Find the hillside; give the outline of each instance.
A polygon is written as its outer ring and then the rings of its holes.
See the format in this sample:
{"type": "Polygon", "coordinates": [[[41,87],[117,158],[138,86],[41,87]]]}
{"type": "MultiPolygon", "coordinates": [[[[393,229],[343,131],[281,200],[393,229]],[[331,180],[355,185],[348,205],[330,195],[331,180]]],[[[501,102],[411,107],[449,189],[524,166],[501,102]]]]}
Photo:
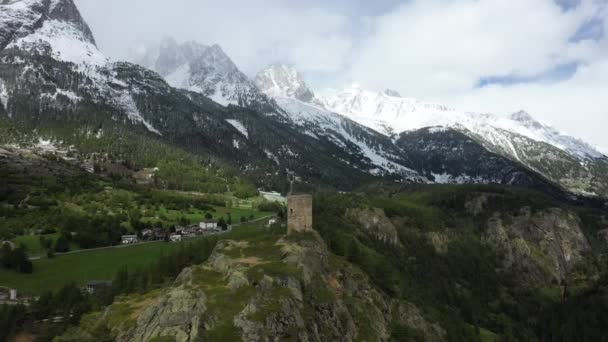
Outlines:
{"type": "MultiPolygon", "coordinates": [[[[239,230],[219,241],[205,263],[184,269],[171,285],[156,288],[148,292],[119,297],[110,307],[84,317],[78,329],[69,331],[59,341],[98,339],[100,330],[120,341],[173,340],[177,341],[210,340],[218,341],[239,340],[377,341],[430,340],[524,340],[567,337],[580,332],[571,329],[547,330],[565,307],[578,311],[602,282],[607,270],[603,262],[608,244],[598,233],[605,213],[566,206],[535,192],[521,192],[498,187],[426,186],[390,196],[333,195],[316,198],[314,210],[315,232],[284,236],[284,228],[239,230]]],[[[602,320],[586,324],[585,339],[606,338],[602,320]]],[[[599,304],[584,315],[591,317],[605,309],[599,304]]]]}

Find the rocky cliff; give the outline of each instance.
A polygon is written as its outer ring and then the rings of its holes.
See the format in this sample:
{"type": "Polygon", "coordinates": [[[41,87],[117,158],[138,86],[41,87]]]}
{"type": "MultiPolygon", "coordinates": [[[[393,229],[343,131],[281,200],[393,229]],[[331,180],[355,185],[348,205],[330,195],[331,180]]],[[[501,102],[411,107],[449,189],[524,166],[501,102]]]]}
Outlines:
{"type": "Polygon", "coordinates": [[[395,325],[406,326],[422,331],[433,341],[445,340],[445,332],[442,327],[429,321],[417,307],[410,303],[392,299],[374,287],[362,271],[340,258],[330,254],[324,243],[316,233],[307,233],[288,237],[266,234],[252,238],[220,241],[209,260],[205,264],[185,269],[170,287],[145,294],[122,297],[111,306],[84,319],[79,336],[85,336],[88,331],[93,331],[100,325],[108,326],[117,341],[149,341],[153,340],[200,341],[238,340],[249,341],[284,341],[288,340],[309,341],[387,341],[395,325]]]}

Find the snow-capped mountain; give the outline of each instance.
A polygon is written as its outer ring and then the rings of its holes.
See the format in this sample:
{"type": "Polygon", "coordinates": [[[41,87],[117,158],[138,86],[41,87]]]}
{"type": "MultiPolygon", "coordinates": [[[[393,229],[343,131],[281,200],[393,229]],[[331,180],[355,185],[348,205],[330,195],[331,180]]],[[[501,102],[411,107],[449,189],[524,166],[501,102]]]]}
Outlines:
{"type": "MultiPolygon", "coordinates": [[[[0,123],[7,123],[17,129],[36,134],[43,132],[45,140],[61,141],[77,148],[91,148],[86,142],[94,139],[93,145],[133,143],[128,149],[136,148],[144,155],[147,146],[135,143],[141,139],[171,145],[208,161],[212,160],[231,165],[260,184],[287,184],[287,174],[309,187],[321,185],[344,189],[352,189],[360,184],[377,179],[371,171],[377,167],[367,159],[325,139],[316,139],[302,132],[299,127],[278,112],[278,107],[249,82],[250,88],[271,104],[272,115],[255,105],[244,108],[235,106],[223,107],[199,93],[172,87],[157,73],[135,64],[110,61],[96,48],[94,39],[72,0],[0,0],[2,46],[0,50],[0,123]],[[114,139],[110,141],[104,140],[104,132],[111,132],[114,139]]],[[[221,66],[230,66],[219,53],[209,62],[216,61],[221,66]]],[[[211,64],[213,70],[220,70],[211,64]]]]}
{"type": "MultiPolygon", "coordinates": [[[[550,126],[542,124],[534,119],[527,113],[522,111],[506,117],[496,115],[458,111],[441,105],[423,102],[413,98],[401,97],[398,93],[389,90],[379,93],[363,89],[357,85],[353,85],[342,90],[328,90],[321,99],[327,108],[349,117],[356,121],[385,133],[398,133],[428,127],[439,126],[452,127],[463,130],[467,130],[481,137],[488,142],[495,145],[509,142],[500,136],[502,131],[513,133],[540,142],[550,144],[582,159],[597,158],[603,157],[602,153],[580,140],[563,134],[550,126]]],[[[518,159],[517,149],[512,148],[512,157],[518,159]]]]}
{"type": "Polygon", "coordinates": [[[157,45],[147,45],[133,53],[132,58],[134,62],[157,72],[172,86],[180,89],[184,89],[202,94],[210,98],[214,101],[224,106],[235,105],[246,107],[255,107],[260,110],[272,111],[272,104],[258,90],[251,80],[239,69],[219,45],[208,46],[192,41],[179,44],[172,38],[165,38],[157,45]]]}
{"type": "MultiPolygon", "coordinates": [[[[365,168],[374,175],[390,174],[400,175],[407,179],[425,182],[429,180],[419,176],[417,172],[405,166],[407,162],[391,141],[384,136],[343,116],[327,110],[323,107],[322,103],[308,86],[302,77],[295,68],[285,65],[272,65],[258,73],[255,79],[255,83],[262,92],[274,99],[277,104],[290,119],[308,135],[317,140],[321,139],[326,140],[362,160],[366,161],[372,166],[365,168]]],[[[349,159],[348,164],[354,163],[349,159]]]]}
{"type": "Polygon", "coordinates": [[[262,71],[254,82],[247,78],[218,46],[206,46],[195,43],[180,44],[167,40],[157,49],[148,49],[142,54],[141,64],[150,66],[163,75],[131,63],[110,61],[96,46],[94,37],[72,0],[0,0],[0,118],[26,130],[40,129],[49,132],[61,132],[62,137],[75,143],[90,138],[87,132],[126,132],[131,135],[145,135],[198,155],[219,160],[235,166],[259,180],[273,182],[281,175],[290,174],[311,185],[322,184],[341,189],[352,189],[365,182],[379,179],[407,182],[492,183],[529,186],[544,189],[555,187],[538,174],[567,189],[581,193],[608,194],[608,161],[587,145],[554,131],[521,113],[496,124],[492,115],[463,113],[401,97],[397,92],[388,90],[380,94],[363,91],[358,88],[319,98],[293,67],[277,65],[262,71]],[[453,134],[440,134],[420,129],[419,136],[399,132],[428,126],[450,127],[468,138],[453,134]],[[224,107],[216,103],[241,105],[224,107]],[[448,155],[455,147],[459,152],[448,155]]]}
{"type": "Polygon", "coordinates": [[[0,6],[0,49],[2,56],[1,62],[15,70],[21,70],[21,73],[7,72],[0,79],[0,86],[3,90],[2,104],[9,117],[13,116],[14,109],[10,102],[16,102],[20,95],[22,86],[27,84],[32,93],[39,91],[40,110],[48,106],[57,110],[68,107],[74,107],[83,102],[86,97],[98,105],[107,105],[120,112],[122,117],[114,120],[122,120],[145,127],[148,131],[160,135],[159,131],[143,117],[137,106],[132,92],[128,89],[127,84],[117,77],[121,64],[110,61],[97,47],[93,34],[72,0],[5,0],[0,6]],[[53,80],[54,76],[60,79],[53,80]]]}
{"type": "Polygon", "coordinates": [[[608,158],[596,149],[581,140],[565,135],[548,125],[543,124],[533,119],[528,113],[519,112],[507,117],[489,114],[458,111],[441,105],[423,102],[416,99],[403,97],[393,91],[387,91],[380,93],[363,89],[356,84],[341,90],[327,90],[321,100],[327,109],[332,110],[364,125],[397,139],[400,133],[409,132],[427,127],[447,127],[461,132],[472,138],[490,151],[520,163],[573,192],[594,195],[605,195],[608,191],[608,158]]]}
{"type": "MultiPolygon", "coordinates": [[[[296,70],[292,67],[281,65],[274,65],[260,72],[256,78],[256,83],[266,94],[274,99],[278,105],[294,124],[306,134],[320,141],[326,141],[355,156],[354,160],[365,160],[372,164],[372,168],[361,168],[373,174],[380,175],[400,175],[402,180],[429,183],[448,183],[503,184],[534,187],[549,192],[558,192],[555,186],[541,176],[518,163],[488,150],[478,142],[455,130],[440,127],[414,130],[411,135],[405,133],[393,139],[326,108],[296,70]]],[[[400,96],[397,92],[388,90],[383,95],[396,98],[400,96]]],[[[360,164],[352,164],[360,169],[360,164]]]]}

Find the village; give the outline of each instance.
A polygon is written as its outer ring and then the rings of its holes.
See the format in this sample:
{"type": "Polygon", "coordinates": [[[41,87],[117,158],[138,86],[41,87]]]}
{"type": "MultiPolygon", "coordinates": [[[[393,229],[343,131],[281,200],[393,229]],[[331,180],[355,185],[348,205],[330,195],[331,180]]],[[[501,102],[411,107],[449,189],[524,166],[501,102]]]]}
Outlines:
{"type": "MultiPolygon", "coordinates": [[[[136,234],[123,235],[121,238],[121,244],[126,245],[135,244],[143,242],[161,241],[174,242],[180,242],[185,239],[189,239],[199,237],[229,232],[232,228],[238,226],[243,223],[237,224],[228,224],[222,219],[216,221],[212,219],[207,219],[198,223],[185,226],[175,225],[169,232],[163,228],[151,228],[142,230],[140,234],[134,235],[136,234]]],[[[270,218],[266,226],[268,227],[278,222],[277,218],[270,218]]]]}
{"type": "Polygon", "coordinates": [[[121,240],[122,244],[125,245],[134,244],[142,242],[160,241],[175,242],[179,242],[185,239],[194,238],[202,236],[217,234],[228,231],[232,228],[222,220],[218,221],[207,219],[197,224],[193,224],[185,226],[175,226],[169,231],[163,228],[150,228],[142,230],[140,234],[122,235],[121,240]]]}

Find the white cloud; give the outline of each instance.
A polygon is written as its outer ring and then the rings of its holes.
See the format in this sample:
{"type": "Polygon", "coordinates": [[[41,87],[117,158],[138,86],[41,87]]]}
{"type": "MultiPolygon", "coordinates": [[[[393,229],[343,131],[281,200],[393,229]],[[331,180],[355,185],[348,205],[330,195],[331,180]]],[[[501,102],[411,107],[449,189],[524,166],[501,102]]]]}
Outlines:
{"type": "Polygon", "coordinates": [[[558,128],[596,144],[607,145],[608,141],[600,127],[608,127],[608,96],[605,91],[608,80],[606,39],[574,42],[570,39],[584,23],[595,17],[606,18],[606,13],[597,0],[582,1],[578,7],[565,11],[551,0],[456,0],[452,1],[430,0],[413,0],[390,14],[376,19],[374,32],[360,45],[350,71],[350,77],[373,89],[395,88],[404,94],[450,105],[459,109],[503,113],[524,109],[540,119],[553,123],[558,128]],[[572,79],[551,83],[543,81],[506,86],[495,85],[479,89],[475,87],[483,77],[500,76],[533,77],[569,62],[579,62],[584,64],[572,79]]]}
{"type": "MultiPolygon", "coordinates": [[[[608,60],[596,62],[590,65],[581,67],[571,79],[551,84],[538,83],[503,86],[496,85],[457,94],[444,98],[445,102],[455,107],[468,110],[485,112],[490,111],[505,114],[511,113],[524,108],[542,121],[551,123],[557,128],[568,134],[578,137],[598,146],[605,146],[608,142],[606,135],[606,127],[608,127],[608,97],[606,92],[608,81],[608,60]]],[[[604,147],[603,152],[608,152],[604,147]]]]}
{"type": "Polygon", "coordinates": [[[169,35],[180,41],[193,40],[208,44],[218,43],[245,72],[253,73],[269,63],[282,62],[298,65],[305,71],[331,72],[342,69],[351,48],[350,21],[344,16],[321,9],[298,6],[278,0],[175,0],[169,1],[125,0],[76,0],[85,18],[91,26],[102,50],[115,58],[125,58],[134,41],[158,41],[162,36],[169,35]]]}

